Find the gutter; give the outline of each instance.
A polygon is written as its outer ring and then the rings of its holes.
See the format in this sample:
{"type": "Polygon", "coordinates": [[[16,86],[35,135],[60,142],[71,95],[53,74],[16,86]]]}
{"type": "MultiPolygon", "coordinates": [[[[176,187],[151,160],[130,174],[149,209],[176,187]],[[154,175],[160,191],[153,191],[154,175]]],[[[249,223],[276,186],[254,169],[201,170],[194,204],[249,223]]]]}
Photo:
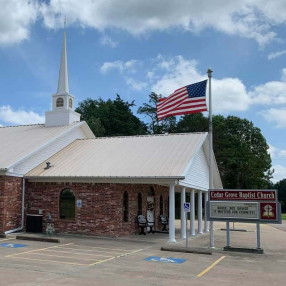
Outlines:
{"type": "Polygon", "coordinates": [[[24,228],[24,218],[25,202],[25,178],[23,178],[22,181],[22,202],[21,219],[21,226],[18,228],[3,232],[6,234],[8,234],[23,230],[24,228]]]}

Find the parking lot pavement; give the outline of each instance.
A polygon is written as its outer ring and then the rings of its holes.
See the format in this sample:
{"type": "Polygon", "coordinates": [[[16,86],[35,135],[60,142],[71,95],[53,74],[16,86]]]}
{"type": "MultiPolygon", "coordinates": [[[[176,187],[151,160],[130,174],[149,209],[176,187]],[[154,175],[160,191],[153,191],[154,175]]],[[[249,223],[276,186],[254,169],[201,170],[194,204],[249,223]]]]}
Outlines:
{"type": "MultiPolygon", "coordinates": [[[[17,240],[13,237],[5,239],[0,239],[0,285],[44,285],[78,285],[120,286],[137,285],[221,285],[284,285],[285,278],[286,248],[286,232],[269,225],[261,225],[262,246],[266,254],[232,253],[224,252],[220,249],[225,245],[225,231],[221,230],[225,224],[217,224],[215,232],[215,252],[211,255],[202,255],[186,253],[159,251],[162,244],[162,236],[156,234],[147,236],[143,238],[138,236],[130,239],[126,238],[122,239],[91,238],[67,236],[61,237],[58,244],[44,242],[17,240]]],[[[247,231],[235,231],[231,233],[231,242],[233,246],[255,247],[256,236],[255,225],[243,224],[236,224],[235,228],[245,229],[247,231]]],[[[207,247],[209,242],[209,235],[205,234],[190,238],[189,245],[196,247],[207,247]]],[[[185,241],[178,239],[178,244],[182,246],[185,241]]]]}

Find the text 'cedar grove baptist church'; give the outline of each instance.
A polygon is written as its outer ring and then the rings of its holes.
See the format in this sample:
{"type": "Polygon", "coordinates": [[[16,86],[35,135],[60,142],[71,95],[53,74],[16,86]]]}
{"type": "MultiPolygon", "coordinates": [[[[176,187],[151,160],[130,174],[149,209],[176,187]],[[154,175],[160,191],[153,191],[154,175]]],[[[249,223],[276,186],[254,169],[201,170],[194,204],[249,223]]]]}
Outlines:
{"type": "Polygon", "coordinates": [[[266,191],[252,191],[254,190],[246,191],[218,191],[212,190],[210,193],[210,199],[213,200],[269,200],[271,201],[276,200],[276,195],[275,191],[270,190],[266,191]]]}

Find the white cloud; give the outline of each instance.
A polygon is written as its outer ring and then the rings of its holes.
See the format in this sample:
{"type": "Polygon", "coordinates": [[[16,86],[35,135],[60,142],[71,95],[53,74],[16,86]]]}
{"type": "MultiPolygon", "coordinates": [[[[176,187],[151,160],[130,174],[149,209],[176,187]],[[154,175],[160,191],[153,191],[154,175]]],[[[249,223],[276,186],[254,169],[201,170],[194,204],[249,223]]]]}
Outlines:
{"type": "Polygon", "coordinates": [[[171,58],[166,58],[160,55],[155,59],[155,65],[152,71],[153,73],[153,79],[156,80],[152,85],[151,90],[155,92],[164,96],[168,96],[175,90],[180,87],[187,85],[193,82],[199,81],[205,79],[197,70],[197,62],[193,60],[185,60],[182,56],[178,56],[171,58]],[[158,74],[154,77],[154,73],[158,74]]]}
{"type": "Polygon", "coordinates": [[[127,85],[131,87],[134,90],[139,91],[145,88],[148,84],[145,82],[139,81],[129,77],[126,77],[125,80],[127,85]]]}
{"type": "Polygon", "coordinates": [[[9,105],[5,106],[0,106],[0,120],[9,124],[16,124],[20,125],[27,124],[32,124],[43,123],[44,121],[44,116],[40,116],[40,115],[32,111],[17,110],[13,110],[9,105]]]}
{"type": "Polygon", "coordinates": [[[276,26],[286,23],[286,14],[280,11],[285,11],[286,5],[285,0],[268,1],[270,0],[245,0],[235,1],[223,0],[215,1],[203,0],[199,1],[193,0],[179,0],[175,1],[171,0],[125,0],[123,4],[121,1],[113,0],[96,1],[92,0],[85,0],[83,6],[81,1],[75,0],[50,0],[49,3],[42,3],[41,10],[45,25],[50,28],[55,28],[62,27],[64,15],[67,15],[69,25],[78,24],[84,27],[91,27],[101,31],[114,28],[124,30],[134,35],[140,34],[152,31],[156,31],[168,30],[172,28],[178,28],[194,32],[209,28],[231,35],[238,35],[243,37],[255,39],[261,45],[269,42],[276,37],[274,30],[276,26]]]}
{"type": "Polygon", "coordinates": [[[286,82],[278,81],[272,81],[261,85],[256,86],[253,91],[249,92],[249,94],[252,99],[252,103],[254,104],[267,105],[282,104],[286,104],[286,82]]]}
{"type": "Polygon", "coordinates": [[[268,60],[271,60],[286,54],[286,50],[282,50],[282,51],[271,53],[268,55],[268,60]]]}
{"type": "Polygon", "coordinates": [[[23,40],[28,39],[30,30],[30,26],[36,21],[38,10],[36,1],[32,0],[8,0],[0,0],[0,43],[5,45],[17,43],[23,40]]]}
{"type": "Polygon", "coordinates": [[[100,66],[100,71],[103,73],[107,73],[112,70],[117,70],[121,73],[125,71],[131,72],[131,73],[135,72],[136,63],[137,65],[138,61],[136,60],[130,60],[125,62],[121,61],[107,62],[103,63],[101,67],[100,66]]]}
{"type": "MultiPolygon", "coordinates": [[[[160,68],[164,73],[161,78],[157,77],[157,81],[152,86],[151,90],[164,96],[167,96],[179,87],[203,80],[207,78],[206,74],[201,74],[197,69],[197,62],[192,60],[187,60],[180,56],[167,59],[160,55],[157,59],[156,72],[160,68]]],[[[220,104],[213,105],[213,109],[214,113],[237,111],[243,111],[248,109],[251,103],[251,102],[244,85],[238,78],[226,78],[219,80],[213,78],[212,95],[212,102],[217,102],[220,104]]]]}
{"type": "Polygon", "coordinates": [[[286,167],[281,165],[277,165],[273,166],[273,167],[275,171],[274,172],[272,181],[275,183],[281,180],[286,178],[286,167]]]}
{"type": "Polygon", "coordinates": [[[270,144],[268,144],[269,147],[268,152],[270,155],[272,159],[276,157],[279,151],[276,147],[270,144]]]}
{"type": "Polygon", "coordinates": [[[103,35],[105,36],[101,37],[100,42],[102,45],[112,47],[110,48],[115,48],[118,44],[118,43],[108,36],[107,35],[103,35]]]}
{"type": "Polygon", "coordinates": [[[261,112],[262,115],[266,120],[275,124],[277,128],[282,128],[286,127],[286,107],[284,108],[279,108],[281,109],[276,108],[272,108],[261,112]]]}
{"type": "Polygon", "coordinates": [[[213,108],[215,113],[222,113],[226,112],[229,113],[233,111],[245,111],[250,107],[251,101],[244,85],[239,79],[235,78],[226,78],[219,80],[213,79],[213,85],[212,92],[213,96],[212,101],[217,104],[213,104],[213,108]]]}
{"type": "Polygon", "coordinates": [[[286,156],[286,150],[280,150],[279,155],[280,156],[284,156],[282,157],[286,156]]]}

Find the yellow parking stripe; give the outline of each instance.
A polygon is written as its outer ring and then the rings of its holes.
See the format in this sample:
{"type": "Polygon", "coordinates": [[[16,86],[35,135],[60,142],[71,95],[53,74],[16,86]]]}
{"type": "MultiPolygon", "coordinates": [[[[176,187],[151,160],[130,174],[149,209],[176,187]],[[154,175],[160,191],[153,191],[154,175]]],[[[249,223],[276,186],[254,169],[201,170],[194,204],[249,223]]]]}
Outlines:
{"type": "Polygon", "coordinates": [[[79,250],[89,252],[93,252],[98,253],[96,252],[105,253],[110,253],[116,255],[123,255],[124,253],[113,252],[105,251],[97,250],[97,251],[86,249],[78,249],[75,247],[76,248],[61,247],[60,246],[57,248],[62,249],[66,249],[75,250],[79,250]]]}
{"type": "Polygon", "coordinates": [[[221,257],[217,260],[204,270],[197,275],[197,277],[201,277],[209,271],[216,265],[226,257],[227,256],[223,256],[221,257]]]}
{"type": "Polygon", "coordinates": [[[107,259],[96,262],[89,265],[90,266],[91,266],[104,262],[117,258],[125,256],[138,252],[142,251],[144,249],[138,249],[140,250],[136,250],[125,254],[120,255],[107,259]]]}
{"type": "MultiPolygon", "coordinates": [[[[13,254],[5,256],[5,257],[9,257],[16,256],[24,254],[29,253],[40,251],[48,249],[60,247],[58,246],[53,246],[51,247],[50,247],[39,249],[29,251],[18,253],[13,254]]],[[[70,244],[64,244],[66,245],[70,245],[74,243],[68,243],[70,244]]]]}
{"type": "Polygon", "coordinates": [[[28,258],[20,257],[11,257],[14,258],[28,260],[38,261],[42,261],[55,263],[64,264],[79,265],[83,266],[87,266],[90,264],[85,264],[75,263],[69,262],[55,261],[51,260],[37,259],[28,258]]]}
{"type": "Polygon", "coordinates": [[[0,242],[3,241],[11,240],[15,240],[15,238],[8,238],[6,239],[1,239],[0,242]]]}
{"type": "Polygon", "coordinates": [[[45,252],[51,252],[64,253],[75,254],[89,256],[94,256],[109,257],[114,257],[111,255],[104,255],[100,254],[86,253],[81,253],[69,251],[56,250],[52,250],[46,249],[48,250],[42,250],[45,252]]]}
{"type": "Polygon", "coordinates": [[[52,255],[41,253],[30,253],[30,255],[39,255],[53,257],[57,257],[69,259],[84,260],[94,261],[98,261],[100,260],[92,259],[75,257],[65,256],[56,255],[52,255]]]}
{"type": "MultiPolygon", "coordinates": [[[[129,252],[135,250],[133,249],[129,249],[113,248],[106,247],[90,246],[82,246],[84,247],[88,247],[90,249],[101,249],[114,250],[125,251],[129,252]]],[[[81,247],[80,245],[77,246],[81,247]]],[[[81,249],[80,247],[79,249],[81,249]]]]}

